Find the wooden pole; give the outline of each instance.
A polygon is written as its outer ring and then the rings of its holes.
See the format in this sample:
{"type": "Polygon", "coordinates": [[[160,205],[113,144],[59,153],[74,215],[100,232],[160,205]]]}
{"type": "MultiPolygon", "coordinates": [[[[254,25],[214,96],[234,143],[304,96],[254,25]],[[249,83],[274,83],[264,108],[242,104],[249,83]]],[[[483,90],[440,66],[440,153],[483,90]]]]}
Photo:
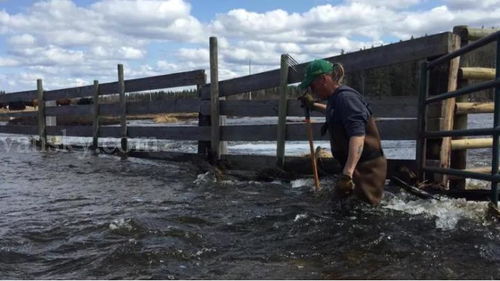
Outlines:
{"type": "Polygon", "coordinates": [[[284,53],[281,57],[280,85],[279,92],[280,96],[279,105],[279,115],[277,131],[277,166],[283,168],[285,164],[285,149],[286,127],[287,105],[288,76],[289,64],[289,56],[284,53]]]}
{"type": "Polygon", "coordinates": [[[491,80],[495,79],[495,74],[496,72],[494,68],[474,67],[461,67],[459,71],[459,75],[461,79],[468,80],[480,80],[482,81],[487,80],[491,80]]]}
{"type": "Polygon", "coordinates": [[[41,151],[46,151],[47,145],[47,133],[46,129],[45,108],[45,103],[43,86],[42,79],[37,79],[37,88],[38,110],[38,128],[39,136],[41,151]]]}
{"type": "Polygon", "coordinates": [[[211,143],[210,160],[215,162],[220,159],[221,152],[220,149],[220,122],[219,99],[219,92],[218,69],[218,54],[217,37],[210,37],[209,45],[210,51],[210,78],[211,106],[211,143]]]}
{"type": "Polygon", "coordinates": [[[479,138],[475,139],[466,139],[452,140],[451,142],[451,146],[452,150],[474,149],[481,148],[491,148],[493,144],[493,139],[491,138],[479,138]]]}
{"type": "MultiPolygon", "coordinates": [[[[443,102],[442,113],[443,121],[440,127],[440,131],[445,131],[452,130],[454,122],[455,110],[455,98],[449,98],[443,102]]],[[[460,57],[456,57],[450,61],[448,69],[448,80],[447,91],[449,92],[457,90],[457,83],[458,71],[460,64],[460,57]]],[[[440,168],[450,168],[451,142],[451,137],[444,137],[441,144],[440,157],[440,168]]],[[[453,35],[453,41],[451,47],[452,51],[456,50],[460,48],[460,37],[456,35],[453,35]]],[[[441,175],[443,176],[437,178],[447,187],[448,185],[448,178],[446,175],[441,175]]]]}
{"type": "MultiPolygon", "coordinates": [[[[209,157],[210,146],[210,142],[204,141],[198,141],[198,154],[202,155],[206,157],[209,157]]],[[[208,115],[202,114],[200,106],[200,111],[198,115],[198,126],[201,127],[210,126],[210,116],[208,115]]],[[[202,84],[197,85],[197,89],[198,97],[199,98],[201,103],[205,102],[203,101],[208,101],[208,99],[202,97],[201,92],[206,83],[206,74],[204,74],[204,80],[202,84]]]]}
{"type": "Polygon", "coordinates": [[[125,93],[124,72],[123,65],[118,63],[118,88],[120,104],[120,113],[121,135],[121,154],[122,158],[126,158],[128,149],[127,129],[126,118],[126,98],[125,93]]]}
{"type": "Polygon", "coordinates": [[[459,115],[463,114],[484,113],[493,113],[494,111],[494,103],[479,103],[463,102],[459,102],[457,103],[456,104],[456,114],[459,115]]]}
{"type": "Polygon", "coordinates": [[[96,80],[94,80],[93,105],[93,136],[92,149],[95,153],[98,148],[99,125],[99,82],[96,80]]]}
{"type": "MultiPolygon", "coordinates": [[[[460,169],[462,170],[466,168],[467,156],[467,150],[453,150],[450,156],[450,167],[456,169],[460,169]]],[[[465,114],[455,115],[453,128],[454,130],[467,129],[468,125],[468,116],[465,114]]],[[[457,26],[453,28],[453,33],[459,35],[461,39],[461,46],[468,44],[469,39],[468,30],[468,26],[457,26]]],[[[450,179],[449,184],[450,189],[465,189],[466,183],[465,178],[450,179]]],[[[456,98],[456,104],[460,104],[468,101],[468,95],[463,95],[456,98]]],[[[457,82],[459,89],[467,85],[467,80],[460,79],[457,82]]],[[[466,137],[455,137],[454,140],[463,139],[466,137]]],[[[462,64],[465,64],[464,60],[462,60],[462,64]]]]}

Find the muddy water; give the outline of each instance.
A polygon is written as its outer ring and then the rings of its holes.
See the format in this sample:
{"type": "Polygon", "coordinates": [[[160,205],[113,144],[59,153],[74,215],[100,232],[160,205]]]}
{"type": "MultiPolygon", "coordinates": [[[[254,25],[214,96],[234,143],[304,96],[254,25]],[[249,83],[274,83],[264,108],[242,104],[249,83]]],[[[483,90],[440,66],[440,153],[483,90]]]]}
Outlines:
{"type": "Polygon", "coordinates": [[[324,192],[316,194],[311,193],[312,180],[301,179],[290,182],[256,182],[236,181],[214,182],[213,175],[203,173],[191,164],[134,159],[121,160],[115,157],[102,155],[95,157],[79,152],[40,153],[32,149],[23,141],[10,141],[11,147],[0,146],[0,272],[0,279],[81,279],[85,278],[184,279],[351,279],[375,278],[380,279],[446,279],[451,278],[500,279],[500,225],[486,215],[486,204],[456,200],[430,201],[420,200],[389,186],[381,206],[375,208],[363,205],[335,204],[330,201],[332,179],[323,179],[324,192]]]}

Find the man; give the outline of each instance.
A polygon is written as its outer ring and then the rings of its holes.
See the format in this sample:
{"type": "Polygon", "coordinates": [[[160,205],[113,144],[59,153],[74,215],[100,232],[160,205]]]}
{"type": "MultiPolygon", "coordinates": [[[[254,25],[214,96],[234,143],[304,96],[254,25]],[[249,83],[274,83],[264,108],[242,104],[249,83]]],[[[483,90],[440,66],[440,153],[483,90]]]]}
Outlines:
{"type": "Polygon", "coordinates": [[[387,163],[382,150],[379,132],[371,111],[359,92],[349,87],[341,85],[344,74],[343,67],[339,64],[333,64],[325,60],[315,60],[306,67],[304,79],[299,87],[303,89],[309,88],[314,95],[322,100],[327,100],[327,105],[315,102],[310,94],[299,98],[305,106],[312,110],[318,110],[324,112],[326,116],[326,127],[329,131],[332,154],[339,161],[343,168],[342,174],[335,187],[335,192],[342,197],[346,197],[352,194],[358,198],[374,205],[378,204],[382,198],[387,169],[387,163]]]}

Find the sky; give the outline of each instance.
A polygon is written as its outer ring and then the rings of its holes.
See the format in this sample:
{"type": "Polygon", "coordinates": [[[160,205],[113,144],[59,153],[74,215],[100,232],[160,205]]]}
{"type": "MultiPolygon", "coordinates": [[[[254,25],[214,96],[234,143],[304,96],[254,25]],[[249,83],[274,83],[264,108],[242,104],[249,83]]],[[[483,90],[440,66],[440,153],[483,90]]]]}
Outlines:
{"type": "Polygon", "coordinates": [[[219,53],[219,80],[280,68],[280,54],[288,53],[300,62],[337,55],[342,51],[351,52],[365,47],[378,46],[428,34],[451,31],[454,25],[468,25],[474,27],[500,27],[500,0],[248,0],[15,0],[0,0],[0,90],[13,92],[36,89],[36,79],[44,79],[44,88],[48,90],[92,84],[94,79],[103,82],[117,81],[116,64],[124,64],[126,79],[137,78],[200,69],[205,69],[209,78],[209,36],[218,37],[219,53]]]}

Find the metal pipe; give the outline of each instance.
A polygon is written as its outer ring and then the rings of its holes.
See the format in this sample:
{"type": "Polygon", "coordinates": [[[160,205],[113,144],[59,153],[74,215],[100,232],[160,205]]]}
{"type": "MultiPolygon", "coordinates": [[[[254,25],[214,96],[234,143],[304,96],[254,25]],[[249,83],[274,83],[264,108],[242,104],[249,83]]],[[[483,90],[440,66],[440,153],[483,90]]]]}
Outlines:
{"type": "Polygon", "coordinates": [[[428,86],[429,72],[427,67],[428,63],[427,61],[422,61],[420,64],[420,70],[419,93],[419,102],[417,122],[418,126],[418,131],[416,149],[416,153],[417,175],[418,179],[424,181],[424,175],[423,171],[426,155],[426,140],[425,136],[426,130],[426,123],[427,107],[425,103],[428,93],[428,86]]]}
{"type": "Polygon", "coordinates": [[[491,34],[474,42],[469,44],[462,48],[458,50],[442,56],[432,61],[428,64],[428,69],[430,69],[435,66],[439,64],[450,60],[454,58],[462,55],[473,50],[483,46],[496,40],[500,35],[500,31],[491,34]]]}
{"type": "Polygon", "coordinates": [[[443,131],[426,131],[424,135],[427,138],[436,138],[447,137],[470,136],[479,136],[498,135],[500,132],[500,127],[495,127],[497,128],[490,128],[468,129],[455,130],[443,131]]]}
{"type": "Polygon", "coordinates": [[[486,89],[500,86],[500,79],[497,78],[497,79],[481,83],[476,84],[462,88],[458,90],[437,95],[427,98],[425,102],[427,104],[440,101],[446,99],[460,96],[474,92],[484,90],[486,89]]]}
{"type": "MultiPolygon", "coordinates": [[[[493,136],[492,159],[492,168],[491,175],[498,175],[499,161],[499,138],[498,134],[493,136]]],[[[495,89],[494,104],[495,102],[494,111],[494,127],[497,128],[500,124],[500,87],[498,84],[495,89]]],[[[500,80],[500,32],[497,32],[497,37],[496,60],[496,80],[500,80]]],[[[495,207],[498,207],[498,181],[492,181],[491,184],[491,200],[495,207]]]]}

